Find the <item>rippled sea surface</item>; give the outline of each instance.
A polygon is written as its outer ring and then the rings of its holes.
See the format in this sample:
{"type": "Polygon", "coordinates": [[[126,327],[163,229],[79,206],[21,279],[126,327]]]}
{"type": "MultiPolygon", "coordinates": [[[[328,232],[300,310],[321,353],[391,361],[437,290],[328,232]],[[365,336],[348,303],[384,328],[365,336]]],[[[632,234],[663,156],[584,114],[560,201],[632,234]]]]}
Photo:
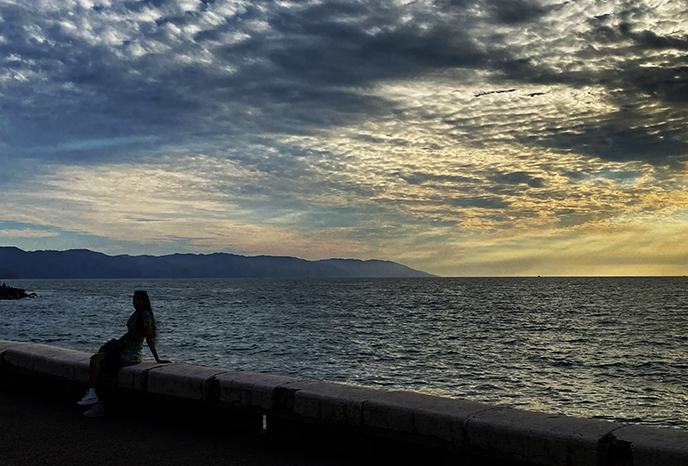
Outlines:
{"type": "MultiPolygon", "coordinates": [[[[159,355],[180,362],[393,389],[404,389],[538,411],[683,429],[688,431],[688,278],[473,278],[278,280],[256,279],[143,280],[11,280],[6,283],[38,293],[39,298],[0,302],[0,339],[35,342],[92,352],[109,338],[122,336],[131,308],[131,296],[135,289],[148,289],[159,324],[159,355]]],[[[152,358],[144,348],[144,358],[152,358]]]]}

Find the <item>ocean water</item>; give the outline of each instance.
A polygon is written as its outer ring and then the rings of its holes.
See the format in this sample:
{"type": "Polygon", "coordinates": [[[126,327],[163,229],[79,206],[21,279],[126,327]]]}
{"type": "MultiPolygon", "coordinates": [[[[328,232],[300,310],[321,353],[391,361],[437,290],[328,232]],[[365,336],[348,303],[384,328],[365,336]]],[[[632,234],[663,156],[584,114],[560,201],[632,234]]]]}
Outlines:
{"type": "MultiPolygon", "coordinates": [[[[147,289],[159,322],[159,355],[177,362],[346,383],[386,389],[401,389],[544,412],[688,430],[688,279],[682,277],[624,278],[546,278],[313,279],[291,280],[242,279],[153,280],[11,280],[6,283],[38,293],[39,298],[0,302],[0,339],[44,343],[93,353],[106,340],[123,335],[127,318],[133,310],[130,299],[135,289],[147,289]]],[[[145,347],[144,358],[152,358],[145,347]]]]}

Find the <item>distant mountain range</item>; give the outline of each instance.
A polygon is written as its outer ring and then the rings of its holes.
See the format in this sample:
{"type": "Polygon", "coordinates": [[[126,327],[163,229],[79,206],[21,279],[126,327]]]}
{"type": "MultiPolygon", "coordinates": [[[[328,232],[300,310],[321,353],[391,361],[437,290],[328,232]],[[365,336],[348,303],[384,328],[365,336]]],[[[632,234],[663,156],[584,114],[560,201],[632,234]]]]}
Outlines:
{"type": "Polygon", "coordinates": [[[433,275],[392,262],[379,260],[331,259],[315,261],[309,261],[292,257],[272,256],[246,256],[224,253],[202,254],[177,254],[162,256],[137,256],[123,255],[111,256],[84,249],[61,251],[41,251],[27,252],[15,247],[0,247],[0,279],[85,278],[292,278],[401,277],[432,277],[433,275]]]}

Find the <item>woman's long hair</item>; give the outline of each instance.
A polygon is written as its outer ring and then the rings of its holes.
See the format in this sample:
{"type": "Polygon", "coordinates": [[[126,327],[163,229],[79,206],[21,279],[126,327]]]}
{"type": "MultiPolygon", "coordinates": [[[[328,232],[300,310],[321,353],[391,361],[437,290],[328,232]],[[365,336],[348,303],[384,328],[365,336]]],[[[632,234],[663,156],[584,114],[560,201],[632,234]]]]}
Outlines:
{"type": "Polygon", "coordinates": [[[147,292],[142,290],[137,290],[134,292],[134,296],[140,296],[143,300],[144,304],[144,308],[137,312],[136,321],[136,325],[140,332],[145,334],[144,330],[144,326],[143,319],[142,315],[144,311],[149,311],[151,318],[151,325],[148,329],[149,337],[154,343],[157,337],[157,326],[156,321],[153,310],[151,306],[150,299],[147,292]]]}

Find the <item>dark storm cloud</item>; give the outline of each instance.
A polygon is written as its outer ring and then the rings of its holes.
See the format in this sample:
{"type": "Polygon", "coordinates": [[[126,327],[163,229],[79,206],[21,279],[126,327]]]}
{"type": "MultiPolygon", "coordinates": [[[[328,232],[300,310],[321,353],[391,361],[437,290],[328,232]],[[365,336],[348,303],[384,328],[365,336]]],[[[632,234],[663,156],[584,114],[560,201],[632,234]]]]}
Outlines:
{"type": "Polygon", "coordinates": [[[509,207],[510,203],[499,197],[479,196],[468,198],[459,198],[451,200],[449,204],[454,207],[467,208],[492,209],[504,209],[509,207]]]}
{"type": "Polygon", "coordinates": [[[419,172],[405,173],[396,173],[392,175],[400,178],[412,185],[417,185],[432,186],[438,189],[442,189],[448,186],[460,186],[466,184],[478,184],[482,181],[473,177],[457,175],[441,175],[423,172],[417,171],[419,172]]]}
{"type": "MultiPolygon", "coordinates": [[[[621,6],[615,13],[589,19],[590,31],[582,36],[588,44],[569,57],[575,67],[564,66],[560,63],[555,66],[545,61],[511,55],[507,51],[491,58],[485,68],[499,71],[513,83],[548,85],[565,85],[580,89],[589,86],[601,86],[607,90],[605,100],[621,110],[602,118],[591,118],[582,128],[577,121],[570,126],[564,121],[542,132],[524,131],[519,137],[520,141],[612,161],[641,161],[656,165],[666,165],[676,168],[683,167],[682,162],[688,160],[688,134],[686,128],[688,113],[685,103],[688,99],[688,70],[685,51],[688,51],[688,35],[663,35],[644,28],[652,16],[652,8],[646,7],[621,6]],[[661,112],[654,111],[659,107],[661,112]]],[[[545,11],[535,11],[530,18],[535,19],[545,11]]],[[[479,96],[495,93],[491,91],[475,94],[479,96]]],[[[529,95],[533,97],[545,94],[538,92],[529,95]]]]}
{"type": "Polygon", "coordinates": [[[619,27],[619,32],[625,37],[631,38],[639,47],[651,49],[664,49],[688,50],[688,38],[686,37],[680,38],[661,36],[652,31],[646,30],[639,32],[633,32],[631,24],[623,23],[619,27]]]}
{"type": "MultiPolygon", "coordinates": [[[[139,101],[139,109],[149,107],[146,111],[186,108],[188,113],[197,110],[200,89],[230,101],[250,101],[257,104],[306,102],[316,108],[342,104],[346,110],[359,113],[374,110],[376,103],[366,106],[366,100],[353,91],[342,91],[343,86],[364,86],[380,79],[420,76],[429,69],[479,66],[486,58],[460,26],[463,21],[438,21],[431,12],[417,15],[425,23],[422,29],[412,21],[403,25],[400,17],[407,12],[403,9],[375,2],[366,3],[330,2],[293,11],[265,1],[259,6],[251,5],[220,23],[196,33],[185,44],[172,44],[166,30],[167,25],[182,26],[197,23],[213,5],[208,3],[196,12],[167,11],[167,2],[133,2],[125,4],[128,10],[140,11],[153,6],[163,15],[154,21],[140,21],[131,27],[130,37],[113,46],[95,45],[79,39],[60,25],[62,11],[43,16],[10,4],[0,8],[4,21],[3,32],[8,39],[0,48],[4,56],[16,56],[21,58],[5,65],[41,69],[55,85],[70,83],[94,91],[101,112],[108,115],[116,111],[112,97],[125,106],[139,101]],[[182,65],[173,61],[176,55],[196,52],[207,45],[218,63],[238,66],[238,72],[229,78],[221,77],[214,66],[182,65]],[[174,48],[164,55],[152,54],[128,61],[121,58],[128,48],[147,41],[156,41],[174,48]],[[222,34],[245,31],[249,37],[235,44],[225,45],[218,43],[222,34]],[[252,21],[264,21],[270,28],[265,32],[253,33],[244,25],[252,21]],[[46,39],[40,42],[25,33],[29,27],[38,28],[46,39]],[[380,29],[371,35],[372,28],[380,29]]],[[[95,21],[107,12],[117,13],[110,8],[100,7],[92,11],[76,9],[77,14],[95,21]]],[[[75,109],[96,111],[84,102],[72,101],[75,109]]],[[[157,118],[172,118],[168,113],[160,113],[157,118]]],[[[154,116],[142,113],[141,118],[154,116]]]]}
{"type": "Polygon", "coordinates": [[[546,8],[533,2],[521,0],[490,0],[485,2],[488,10],[494,19],[498,22],[508,24],[518,24],[525,23],[536,20],[553,7],[546,8]]]}
{"type": "Polygon", "coordinates": [[[522,0],[450,0],[447,2],[437,2],[440,4],[444,3],[461,11],[471,7],[484,9],[494,23],[512,24],[517,24],[535,20],[554,7],[545,7],[533,2],[522,0]]]}
{"type": "Polygon", "coordinates": [[[544,186],[544,179],[540,177],[534,176],[527,172],[521,171],[520,172],[500,173],[489,176],[489,179],[499,184],[514,185],[526,185],[533,188],[540,188],[544,186]]]}
{"type": "Polygon", "coordinates": [[[378,79],[410,77],[434,68],[446,68],[476,66],[482,61],[483,56],[468,43],[454,44],[447,41],[447,31],[437,31],[432,34],[421,36],[411,29],[378,34],[372,38],[350,27],[337,27],[334,36],[330,30],[328,35],[323,35],[331,27],[324,27],[322,31],[309,30],[308,34],[323,33],[309,38],[319,37],[328,45],[315,47],[311,39],[303,44],[298,44],[287,50],[278,50],[269,55],[272,63],[289,76],[303,78],[312,83],[325,83],[350,86],[367,84],[378,79]]]}
{"type": "Polygon", "coordinates": [[[679,169],[683,167],[679,163],[688,159],[688,143],[681,141],[662,138],[660,135],[650,133],[646,130],[639,128],[618,127],[611,124],[601,124],[569,129],[571,131],[561,131],[538,139],[537,144],[562,150],[574,150],[578,153],[595,157],[604,160],[618,162],[641,161],[655,165],[668,166],[679,169]]]}
{"type": "Polygon", "coordinates": [[[110,48],[100,45],[92,46],[67,33],[59,24],[59,18],[31,17],[27,12],[12,6],[0,7],[3,21],[0,32],[9,39],[0,45],[0,56],[11,58],[2,65],[20,76],[26,75],[29,82],[35,75],[35,81],[30,85],[22,85],[20,80],[10,87],[12,94],[3,96],[2,107],[5,116],[10,119],[8,129],[3,135],[3,140],[19,150],[36,146],[54,146],[46,152],[52,154],[59,145],[77,139],[95,139],[156,134],[151,129],[157,127],[162,130],[175,121],[175,111],[188,111],[199,105],[168,86],[156,86],[136,77],[130,64],[121,62],[116,56],[119,48],[110,48]],[[31,32],[38,32],[41,37],[37,37],[31,32]]]}
{"type": "MultiPolygon", "coordinates": [[[[445,24],[434,24],[422,31],[412,23],[400,25],[401,9],[371,4],[330,3],[301,9],[296,13],[267,1],[259,6],[250,5],[216,25],[175,42],[168,29],[198,23],[212,4],[206,4],[197,12],[176,12],[166,1],[125,3],[129,11],[140,12],[153,7],[159,8],[157,20],[114,24],[125,38],[116,44],[91,43],[60,24],[66,12],[43,14],[9,4],[0,8],[4,21],[0,27],[7,40],[0,46],[5,66],[17,73],[42,74],[35,87],[14,82],[11,96],[3,100],[3,111],[11,117],[11,128],[3,135],[6,142],[16,147],[54,145],[78,138],[108,138],[120,135],[157,135],[166,139],[180,129],[189,134],[230,135],[239,129],[248,130],[302,132],[313,126],[336,125],[388,111],[390,105],[379,98],[362,95],[355,87],[365,87],[380,79],[419,76],[429,69],[474,66],[483,58],[467,38],[445,24]],[[207,53],[211,64],[182,64],[177,58],[207,53]],[[148,53],[140,58],[131,54],[136,46],[149,47],[153,44],[168,50],[164,53],[148,53]],[[217,42],[226,33],[241,33],[247,35],[234,45],[217,42]],[[260,20],[270,27],[258,34],[245,25],[260,20]],[[247,117],[244,106],[260,107],[262,117],[247,117]],[[236,70],[229,77],[218,70],[225,65],[236,70]],[[388,28],[371,35],[367,29],[374,27],[388,28]],[[362,18],[362,23],[341,21],[362,18]]],[[[95,25],[93,34],[106,33],[105,14],[118,13],[107,6],[72,12],[95,25]]]]}
{"type": "MultiPolygon", "coordinates": [[[[648,94],[654,98],[670,103],[686,102],[688,98],[688,64],[687,66],[684,53],[673,57],[665,56],[631,60],[621,66],[621,70],[605,70],[599,74],[599,81],[611,85],[615,84],[620,85],[622,96],[635,97],[639,94],[648,94]]],[[[618,57],[629,56],[645,52],[688,52],[688,33],[679,37],[660,35],[650,30],[640,29],[627,21],[615,26],[607,25],[612,19],[607,15],[603,18],[597,18],[590,23],[594,26],[593,38],[600,44],[623,44],[613,49],[618,57]]]]}
{"type": "MultiPolygon", "coordinates": [[[[688,98],[688,72],[683,55],[671,58],[630,58],[631,53],[688,50],[688,39],[649,31],[642,20],[652,14],[652,8],[621,4],[616,12],[588,19],[587,47],[573,52],[572,59],[594,63],[585,69],[556,66],[538,56],[568,44],[558,42],[521,46],[518,41],[523,30],[550,35],[551,20],[567,3],[549,6],[526,0],[439,1],[434,4],[332,1],[313,5],[298,4],[291,7],[272,1],[248,3],[230,13],[221,9],[221,2],[206,2],[187,12],[174,2],[155,0],[67,10],[39,10],[27,5],[0,5],[0,33],[6,38],[0,45],[1,66],[15,76],[6,82],[2,104],[6,124],[0,127],[3,141],[21,154],[31,149],[32,156],[84,158],[76,152],[59,150],[77,139],[148,141],[123,145],[122,152],[150,149],[149,138],[168,144],[200,137],[208,140],[262,132],[305,134],[314,129],[376,119],[394,111],[396,103],[362,92],[379,82],[418,78],[440,70],[472,69],[525,85],[563,84],[575,87],[601,86],[609,90],[608,101],[626,110],[603,121],[592,120],[583,130],[564,124],[541,133],[524,127],[521,141],[609,160],[640,160],[656,164],[677,163],[685,153],[685,103],[688,98]],[[645,109],[661,103],[675,125],[660,126],[645,109]],[[88,38],[63,24],[70,20],[76,29],[87,23],[94,38],[88,38]],[[510,32],[485,35],[496,24],[510,32]],[[599,65],[606,59],[615,59],[614,66],[599,65]],[[110,35],[116,38],[107,42],[93,39],[110,35]]],[[[107,152],[90,153],[89,158],[109,157],[119,149],[113,144],[107,152]]],[[[480,97],[515,89],[494,87],[499,90],[479,92],[480,97]]],[[[485,135],[477,133],[472,142],[478,146],[485,135]]]]}

